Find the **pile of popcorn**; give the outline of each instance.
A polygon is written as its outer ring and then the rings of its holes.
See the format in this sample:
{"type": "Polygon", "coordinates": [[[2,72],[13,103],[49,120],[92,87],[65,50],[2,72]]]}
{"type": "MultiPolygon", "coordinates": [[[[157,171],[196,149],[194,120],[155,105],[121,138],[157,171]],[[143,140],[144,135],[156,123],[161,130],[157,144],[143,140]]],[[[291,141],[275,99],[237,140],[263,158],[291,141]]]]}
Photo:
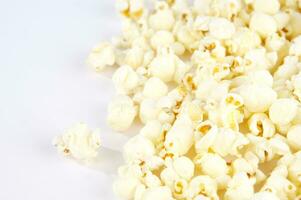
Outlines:
{"type": "MultiPolygon", "coordinates": [[[[145,127],[125,144],[123,153],[125,164],[118,169],[118,178],[114,184],[114,190],[121,199],[128,200],[283,200],[301,200],[301,194],[301,0],[197,0],[193,2],[182,0],[153,1],[147,7],[142,0],[117,0],[117,7],[122,17],[123,28],[121,36],[113,38],[111,42],[103,42],[93,49],[88,59],[89,64],[98,72],[108,68],[116,69],[112,78],[118,94],[109,105],[107,120],[112,129],[121,132],[130,128],[137,117],[145,127]]],[[[81,123],[56,140],[56,145],[60,151],[77,159],[90,159],[96,156],[100,143],[100,138],[81,123]]]]}

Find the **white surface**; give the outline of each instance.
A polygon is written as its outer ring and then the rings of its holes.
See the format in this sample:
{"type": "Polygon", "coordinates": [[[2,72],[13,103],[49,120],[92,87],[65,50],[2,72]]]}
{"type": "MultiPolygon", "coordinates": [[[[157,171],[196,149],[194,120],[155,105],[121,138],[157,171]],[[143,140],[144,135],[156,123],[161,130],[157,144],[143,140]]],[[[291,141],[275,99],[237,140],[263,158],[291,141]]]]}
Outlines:
{"type": "Polygon", "coordinates": [[[82,166],[72,161],[67,161],[58,156],[55,150],[51,145],[52,138],[69,126],[80,121],[86,122],[93,128],[99,127],[102,131],[103,144],[108,147],[119,151],[126,138],[124,135],[113,134],[105,124],[105,114],[108,101],[114,93],[110,80],[100,75],[96,75],[85,66],[85,59],[92,46],[105,39],[117,34],[120,27],[119,21],[114,9],[114,0],[53,0],[49,1],[29,0],[11,0],[7,1],[1,0],[0,13],[0,151],[0,199],[7,200],[107,200],[114,199],[111,188],[112,174],[121,157],[118,153],[104,149],[101,153],[104,158],[97,170],[82,166]],[[118,158],[108,161],[108,156],[112,158],[118,158]]]}

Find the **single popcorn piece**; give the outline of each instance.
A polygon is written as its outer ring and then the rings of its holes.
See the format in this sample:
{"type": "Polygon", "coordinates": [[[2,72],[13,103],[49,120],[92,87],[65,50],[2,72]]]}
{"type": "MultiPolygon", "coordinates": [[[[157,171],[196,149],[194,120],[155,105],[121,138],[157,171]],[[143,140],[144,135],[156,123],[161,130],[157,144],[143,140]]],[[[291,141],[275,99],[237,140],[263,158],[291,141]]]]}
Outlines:
{"type": "Polygon", "coordinates": [[[149,23],[150,27],[156,30],[171,30],[173,25],[174,25],[175,21],[172,11],[169,9],[167,4],[165,3],[167,2],[158,2],[156,5],[156,9],[154,13],[153,14],[149,16],[149,23]]]}
{"type": "Polygon", "coordinates": [[[266,138],[271,138],[275,133],[275,127],[271,120],[270,120],[266,114],[262,113],[257,113],[253,115],[252,115],[248,122],[249,128],[252,134],[256,135],[260,135],[266,138]]]}
{"type": "Polygon", "coordinates": [[[287,138],[288,142],[290,145],[292,147],[297,150],[301,150],[301,124],[299,125],[298,125],[290,127],[290,128],[287,134],[287,138]]]}
{"type": "Polygon", "coordinates": [[[170,51],[170,49],[163,48],[160,52],[152,61],[149,66],[150,69],[150,73],[154,76],[159,78],[163,81],[166,82],[170,82],[173,78],[175,71],[176,66],[175,65],[175,57],[174,53],[170,51]]]}
{"type": "Polygon", "coordinates": [[[205,154],[198,162],[200,163],[201,167],[202,170],[205,175],[209,175],[210,177],[215,178],[223,176],[227,174],[228,172],[228,167],[225,160],[223,158],[216,154],[208,153],[209,154],[205,154]]]}
{"type": "Polygon", "coordinates": [[[297,113],[297,104],[296,100],[291,99],[287,99],[283,98],[284,99],[277,99],[271,106],[269,110],[269,116],[273,123],[280,125],[285,125],[290,123],[295,117],[297,113]]]}
{"type": "Polygon", "coordinates": [[[144,160],[154,155],[155,153],[155,148],[152,142],[145,138],[145,137],[138,135],[129,140],[124,147],[124,157],[127,162],[129,162],[137,160],[144,160]]]}
{"type": "Polygon", "coordinates": [[[226,19],[222,18],[214,18],[210,21],[209,26],[209,33],[214,37],[218,39],[228,39],[232,37],[235,32],[235,27],[231,22],[226,19]]]}
{"type": "Polygon", "coordinates": [[[129,66],[128,65],[124,65],[124,66],[119,67],[115,72],[112,77],[112,80],[118,93],[123,94],[128,94],[132,92],[139,84],[140,79],[138,74],[129,66]]]}
{"type": "Polygon", "coordinates": [[[117,95],[109,105],[107,119],[108,124],[115,130],[118,131],[124,131],[128,129],[132,124],[136,116],[137,112],[136,108],[132,99],[125,95],[119,95],[118,97],[117,95]]]}
{"type": "Polygon", "coordinates": [[[92,51],[88,58],[88,63],[95,71],[99,72],[106,68],[107,66],[111,66],[115,64],[115,55],[114,48],[111,44],[106,42],[103,42],[99,44],[99,45],[92,49],[92,51]]]}
{"type": "Polygon", "coordinates": [[[166,95],[168,91],[168,86],[160,79],[156,77],[151,77],[153,78],[148,79],[145,84],[144,87],[143,93],[145,97],[155,99],[157,99],[166,95]]]}
{"type": "MultiPolygon", "coordinates": [[[[260,34],[264,38],[276,32],[277,30],[277,24],[274,18],[271,16],[270,15],[259,12],[254,12],[250,20],[250,28],[260,34]]],[[[259,1],[261,0],[257,0],[259,1]]]]}
{"type": "Polygon", "coordinates": [[[91,131],[86,124],[82,123],[80,123],[76,125],[65,131],[62,135],[55,138],[53,142],[59,152],[66,156],[70,156],[76,159],[81,160],[89,160],[94,158],[98,155],[98,151],[100,147],[101,143],[101,142],[98,131],[91,131]]]}
{"type": "Polygon", "coordinates": [[[176,158],[175,159],[173,162],[173,166],[175,170],[176,173],[181,177],[187,180],[191,179],[193,177],[194,173],[194,167],[195,169],[194,163],[187,157],[184,156],[176,158]]]}

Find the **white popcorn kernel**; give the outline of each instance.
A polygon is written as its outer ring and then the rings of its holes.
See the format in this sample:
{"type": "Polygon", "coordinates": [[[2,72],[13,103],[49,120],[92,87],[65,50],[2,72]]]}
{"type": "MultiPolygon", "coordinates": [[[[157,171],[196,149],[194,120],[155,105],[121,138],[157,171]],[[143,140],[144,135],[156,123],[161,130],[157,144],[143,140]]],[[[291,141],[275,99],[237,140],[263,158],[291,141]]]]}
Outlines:
{"type": "Polygon", "coordinates": [[[92,51],[88,58],[88,64],[95,69],[95,71],[99,72],[101,71],[108,66],[111,66],[115,64],[115,57],[114,48],[110,43],[104,42],[92,49],[92,51]]]}
{"type": "Polygon", "coordinates": [[[194,173],[194,164],[188,157],[182,156],[181,157],[175,158],[175,160],[173,162],[173,166],[175,170],[176,173],[181,177],[187,180],[191,179],[193,177],[194,173]]]}
{"type": "Polygon", "coordinates": [[[194,122],[201,122],[203,119],[204,112],[200,105],[200,103],[196,101],[189,103],[188,108],[188,112],[190,119],[194,122]]]}
{"type": "Polygon", "coordinates": [[[193,132],[192,123],[190,119],[186,116],[182,116],[176,120],[171,128],[167,133],[166,135],[166,139],[164,143],[165,148],[170,151],[179,155],[183,155],[187,153],[193,143],[193,132]]]}
{"type": "Polygon", "coordinates": [[[139,85],[139,83],[140,79],[138,75],[130,66],[126,65],[119,67],[115,72],[112,77],[112,80],[118,93],[123,94],[128,94],[139,85]]]}
{"type": "Polygon", "coordinates": [[[159,186],[161,187],[157,187],[147,188],[143,194],[142,199],[140,200],[155,200],[153,199],[160,200],[172,200],[172,194],[170,188],[169,188],[166,186],[159,186]]]}
{"type": "Polygon", "coordinates": [[[113,187],[114,193],[119,197],[126,200],[130,200],[134,198],[135,192],[135,191],[137,187],[140,183],[138,179],[134,178],[120,178],[114,182],[113,187]]]}
{"type": "Polygon", "coordinates": [[[112,102],[110,102],[108,109],[107,121],[111,128],[117,131],[124,131],[128,129],[132,124],[136,116],[137,112],[136,108],[133,101],[127,96],[123,95],[119,95],[114,98],[112,102]]]}
{"type": "Polygon", "coordinates": [[[164,184],[170,187],[172,187],[174,183],[178,178],[179,180],[179,177],[175,171],[172,167],[166,167],[165,170],[164,168],[160,174],[160,177],[164,184]]]}
{"type": "Polygon", "coordinates": [[[175,40],[172,33],[168,31],[157,31],[152,37],[150,41],[151,45],[154,49],[158,49],[164,47],[168,47],[172,45],[175,41],[175,40]]]}
{"type": "Polygon", "coordinates": [[[151,15],[150,15],[148,20],[149,22],[150,27],[155,30],[171,30],[175,22],[175,21],[172,10],[169,9],[167,4],[165,2],[162,2],[158,3],[156,11],[151,15]]]}
{"type": "Polygon", "coordinates": [[[282,136],[277,134],[278,135],[276,135],[272,138],[269,140],[269,145],[270,145],[272,150],[274,154],[280,155],[282,156],[290,153],[291,152],[286,140],[287,139],[282,136]]]}
{"type": "Polygon", "coordinates": [[[271,192],[263,191],[264,192],[259,192],[255,193],[253,198],[251,199],[254,200],[280,200],[275,194],[271,192]]]}
{"type": "Polygon", "coordinates": [[[157,120],[151,120],[153,121],[148,121],[145,125],[140,131],[141,136],[142,135],[154,143],[159,142],[157,141],[161,138],[162,130],[162,124],[157,120]]]}
{"type": "Polygon", "coordinates": [[[233,24],[233,23],[226,19],[222,18],[214,18],[210,21],[209,26],[209,34],[218,39],[228,39],[232,37],[235,32],[235,27],[233,24]]]}
{"type": "Polygon", "coordinates": [[[168,52],[168,50],[167,49],[163,49],[152,61],[149,66],[150,69],[150,73],[154,76],[160,78],[162,81],[167,82],[171,81],[173,78],[175,71],[175,56],[172,52],[168,52]]]}
{"type": "Polygon", "coordinates": [[[192,179],[189,184],[188,192],[188,196],[191,198],[198,196],[200,194],[202,194],[208,197],[216,198],[217,196],[217,185],[215,181],[215,180],[210,177],[205,175],[200,175],[202,176],[197,176],[192,179]]]}
{"type": "Polygon", "coordinates": [[[293,199],[291,198],[295,196],[296,188],[297,187],[293,184],[283,176],[278,174],[274,174],[272,173],[270,177],[269,177],[264,185],[261,189],[261,191],[270,191],[276,194],[279,199],[293,199]]]}
{"type": "Polygon", "coordinates": [[[218,133],[213,142],[211,147],[213,151],[217,153],[222,156],[232,155],[234,156],[238,156],[239,154],[239,150],[240,150],[249,143],[248,139],[245,136],[238,132],[236,132],[230,129],[222,128],[220,129],[219,129],[218,133]]]}
{"type": "Polygon", "coordinates": [[[144,53],[143,49],[137,46],[134,46],[134,47],[128,50],[126,54],[124,62],[125,62],[125,64],[130,66],[135,69],[139,67],[143,64],[144,54],[144,53]]]}
{"type": "Polygon", "coordinates": [[[287,138],[289,145],[293,148],[297,150],[301,150],[301,125],[294,125],[296,126],[292,126],[289,130],[287,134],[287,138]]]}
{"type": "Polygon", "coordinates": [[[231,46],[231,50],[232,52],[242,56],[243,55],[250,50],[260,46],[261,41],[260,37],[256,32],[251,30],[247,28],[239,28],[235,33],[232,38],[231,43],[230,41],[231,46]]]}
{"type": "Polygon", "coordinates": [[[301,28],[300,30],[301,24],[301,15],[299,11],[298,12],[294,11],[291,11],[290,14],[290,18],[289,27],[291,30],[290,36],[293,38],[299,36],[301,33],[301,28]]]}
{"type": "Polygon", "coordinates": [[[261,12],[272,15],[277,13],[279,11],[280,7],[280,5],[279,0],[263,0],[265,1],[259,0],[254,0],[253,5],[255,11],[260,12],[261,12]]]}
{"type": "Polygon", "coordinates": [[[185,48],[189,50],[190,49],[196,44],[196,38],[194,34],[193,35],[191,28],[186,26],[182,26],[175,32],[176,38],[177,40],[185,46],[185,48]]]}
{"type": "Polygon", "coordinates": [[[229,184],[226,192],[224,198],[226,200],[239,200],[252,199],[254,192],[253,184],[254,184],[252,180],[248,178],[247,174],[242,172],[243,173],[238,173],[234,175],[229,184]]]}
{"type": "Polygon", "coordinates": [[[124,148],[124,157],[127,162],[129,162],[137,160],[144,160],[154,155],[155,153],[155,148],[152,142],[145,138],[145,137],[138,135],[129,140],[125,145],[124,148]]]}
{"type": "Polygon", "coordinates": [[[207,153],[199,160],[201,167],[203,173],[210,176],[210,177],[215,178],[223,176],[227,174],[228,172],[228,167],[226,162],[223,158],[216,154],[208,153],[207,153]]]}
{"type": "Polygon", "coordinates": [[[269,15],[263,13],[255,12],[252,16],[250,20],[250,28],[255,31],[259,33],[262,37],[266,37],[276,32],[277,30],[277,24],[273,17],[269,15]]]}
{"type": "Polygon", "coordinates": [[[98,150],[100,147],[101,143],[99,135],[97,131],[90,131],[86,124],[82,123],[80,123],[76,125],[65,131],[62,136],[59,136],[55,138],[53,142],[59,152],[66,156],[71,156],[76,159],[83,160],[88,160],[94,158],[98,155],[98,150]]]}
{"type": "Polygon", "coordinates": [[[278,56],[276,52],[267,52],[267,50],[266,49],[261,47],[262,48],[253,49],[247,52],[246,53],[244,58],[250,63],[247,66],[249,71],[256,70],[269,70],[273,68],[277,61],[278,57],[278,56]]]}
{"type": "Polygon", "coordinates": [[[152,99],[145,99],[141,102],[139,112],[139,117],[142,123],[143,122],[145,124],[149,121],[157,119],[157,117],[159,114],[160,110],[156,105],[156,101],[152,99]]]}
{"type": "Polygon", "coordinates": [[[282,30],[285,26],[286,27],[290,20],[290,15],[288,13],[284,12],[279,12],[275,14],[274,17],[275,20],[277,24],[278,28],[278,30],[282,30]]]}
{"type": "Polygon", "coordinates": [[[232,163],[232,166],[234,174],[237,173],[244,172],[251,175],[254,174],[255,170],[254,172],[254,168],[246,159],[240,158],[235,159],[232,163]]]}
{"type": "Polygon", "coordinates": [[[266,114],[262,113],[255,113],[257,114],[253,114],[249,120],[248,123],[249,128],[252,134],[262,136],[266,138],[271,138],[275,133],[275,127],[271,120],[270,120],[266,114]]]}
{"type": "Polygon", "coordinates": [[[148,79],[145,84],[144,87],[143,93],[145,97],[153,99],[157,99],[166,95],[168,91],[168,86],[160,79],[156,77],[151,77],[153,78],[148,79]]]}
{"type": "Polygon", "coordinates": [[[267,111],[274,101],[276,100],[277,96],[276,92],[271,88],[267,86],[263,85],[253,84],[246,84],[248,85],[244,85],[239,88],[239,94],[243,97],[244,101],[244,105],[248,111],[253,112],[263,112],[267,111]]]}
{"type": "Polygon", "coordinates": [[[278,125],[284,125],[288,124],[293,120],[297,113],[297,102],[295,101],[296,100],[283,98],[284,99],[277,99],[271,106],[269,110],[269,116],[270,118],[273,122],[274,123],[278,125]]]}

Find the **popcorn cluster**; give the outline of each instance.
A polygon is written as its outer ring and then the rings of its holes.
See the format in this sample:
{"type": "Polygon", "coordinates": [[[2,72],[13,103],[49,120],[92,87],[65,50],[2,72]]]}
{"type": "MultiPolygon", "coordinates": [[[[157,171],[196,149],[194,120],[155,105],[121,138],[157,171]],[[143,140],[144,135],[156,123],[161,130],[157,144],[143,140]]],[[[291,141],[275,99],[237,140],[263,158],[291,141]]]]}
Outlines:
{"type": "MultiPolygon", "coordinates": [[[[115,131],[126,131],[137,117],[144,126],[138,134],[130,139],[124,147],[125,164],[119,168],[114,190],[121,199],[130,200],[256,200],[301,200],[301,12],[301,0],[195,0],[191,2],[180,0],[152,1],[152,5],[146,6],[144,0],[117,0],[117,8],[122,17],[122,35],[114,38],[111,43],[105,42],[94,48],[88,59],[89,64],[97,71],[110,67],[118,66],[112,78],[118,94],[108,107],[108,123],[115,131]]],[[[68,138],[59,143],[60,150],[70,146],[70,151],[75,157],[90,156],[94,155],[94,142],[81,145],[70,143],[68,138]],[[79,146],[84,146],[85,151],[77,151],[79,146]]]]}

